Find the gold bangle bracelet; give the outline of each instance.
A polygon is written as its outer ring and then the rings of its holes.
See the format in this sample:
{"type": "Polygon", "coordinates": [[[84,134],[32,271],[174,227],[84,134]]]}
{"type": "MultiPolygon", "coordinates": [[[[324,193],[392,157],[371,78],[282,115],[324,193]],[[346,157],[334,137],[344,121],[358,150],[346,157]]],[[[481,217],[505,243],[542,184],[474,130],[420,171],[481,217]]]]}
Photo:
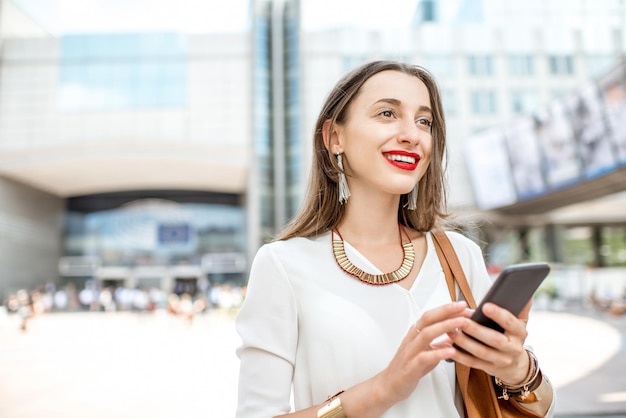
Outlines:
{"type": "Polygon", "coordinates": [[[343,411],[340,398],[338,397],[327,404],[318,410],[317,415],[318,418],[347,418],[343,411]]]}
{"type": "Polygon", "coordinates": [[[328,398],[328,403],[321,408],[317,412],[317,418],[347,418],[344,412],[339,395],[345,392],[342,390],[328,398]]]}
{"type": "Polygon", "coordinates": [[[536,389],[541,380],[540,379],[541,375],[537,358],[530,350],[526,350],[530,362],[528,372],[523,382],[517,385],[511,385],[504,383],[499,377],[494,377],[495,384],[499,387],[503,394],[499,398],[507,400],[512,396],[518,398],[522,401],[526,400],[530,395],[532,391],[536,389]]]}

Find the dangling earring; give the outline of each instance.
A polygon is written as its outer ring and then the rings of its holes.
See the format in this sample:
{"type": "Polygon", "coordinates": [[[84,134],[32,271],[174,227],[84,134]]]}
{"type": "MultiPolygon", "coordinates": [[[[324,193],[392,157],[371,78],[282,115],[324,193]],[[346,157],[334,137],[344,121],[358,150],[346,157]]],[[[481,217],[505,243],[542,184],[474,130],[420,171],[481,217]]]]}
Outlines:
{"type": "Polygon", "coordinates": [[[419,188],[419,183],[417,183],[408,195],[407,199],[407,203],[403,206],[406,208],[410,210],[415,210],[417,207],[417,200],[419,188]]]}
{"type": "Polygon", "coordinates": [[[339,152],[336,154],[338,166],[341,170],[338,175],[338,194],[339,202],[342,206],[347,201],[350,196],[350,191],[349,191],[342,160],[342,156],[339,152]]]}

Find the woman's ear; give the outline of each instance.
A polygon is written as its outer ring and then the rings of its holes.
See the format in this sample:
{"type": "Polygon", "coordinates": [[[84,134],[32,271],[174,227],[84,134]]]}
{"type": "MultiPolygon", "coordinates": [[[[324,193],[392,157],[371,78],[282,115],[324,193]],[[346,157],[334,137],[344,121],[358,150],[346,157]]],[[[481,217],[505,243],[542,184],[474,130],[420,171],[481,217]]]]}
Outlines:
{"type": "Polygon", "coordinates": [[[339,134],[337,128],[337,124],[331,124],[331,120],[327,119],[322,126],[322,134],[325,147],[333,154],[343,153],[343,149],[339,141],[339,134]]]}

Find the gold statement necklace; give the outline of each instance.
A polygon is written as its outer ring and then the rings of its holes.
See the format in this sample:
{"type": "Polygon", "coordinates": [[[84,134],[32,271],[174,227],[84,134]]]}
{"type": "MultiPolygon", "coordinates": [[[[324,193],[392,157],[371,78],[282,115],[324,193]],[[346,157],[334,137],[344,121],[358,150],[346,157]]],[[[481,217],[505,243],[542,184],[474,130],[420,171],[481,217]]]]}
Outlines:
{"type": "Polygon", "coordinates": [[[371,274],[364,271],[353,264],[349,259],[345,251],[344,240],[338,230],[332,230],[332,240],[334,256],[338,264],[343,271],[363,282],[372,285],[385,285],[398,282],[406,278],[412,270],[415,258],[415,253],[413,245],[407,233],[406,233],[399,223],[400,243],[403,249],[403,261],[399,268],[391,272],[380,274],[371,274]],[[403,231],[409,241],[402,243],[402,235],[403,231]],[[335,238],[337,234],[339,238],[335,238]]]}

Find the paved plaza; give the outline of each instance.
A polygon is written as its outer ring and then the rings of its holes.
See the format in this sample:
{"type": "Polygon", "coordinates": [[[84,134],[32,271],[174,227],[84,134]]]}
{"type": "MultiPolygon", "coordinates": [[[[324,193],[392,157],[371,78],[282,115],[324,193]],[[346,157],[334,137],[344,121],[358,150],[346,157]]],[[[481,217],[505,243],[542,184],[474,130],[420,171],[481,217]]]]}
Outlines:
{"type": "MultiPolygon", "coordinates": [[[[192,323],[159,311],[154,314],[81,312],[44,314],[34,319],[26,332],[19,331],[17,316],[0,315],[0,418],[102,418],[121,417],[144,418],[197,417],[224,418],[233,417],[235,409],[238,362],[235,352],[239,339],[234,328],[233,316],[219,311],[197,316],[192,323]]],[[[575,314],[537,311],[532,313],[529,340],[539,355],[544,369],[559,390],[559,406],[556,411],[562,416],[592,412],[612,412],[614,416],[626,416],[626,352],[624,346],[626,322],[623,318],[613,322],[575,314]]]]}
{"type": "Polygon", "coordinates": [[[234,351],[239,342],[231,319],[227,315],[215,313],[196,317],[191,324],[182,318],[170,316],[163,312],[153,314],[125,313],[63,313],[45,314],[34,319],[27,332],[20,332],[16,318],[11,317],[0,326],[0,418],[110,418],[114,417],[153,418],[178,417],[182,418],[233,417],[235,409],[238,360],[234,351]]]}

